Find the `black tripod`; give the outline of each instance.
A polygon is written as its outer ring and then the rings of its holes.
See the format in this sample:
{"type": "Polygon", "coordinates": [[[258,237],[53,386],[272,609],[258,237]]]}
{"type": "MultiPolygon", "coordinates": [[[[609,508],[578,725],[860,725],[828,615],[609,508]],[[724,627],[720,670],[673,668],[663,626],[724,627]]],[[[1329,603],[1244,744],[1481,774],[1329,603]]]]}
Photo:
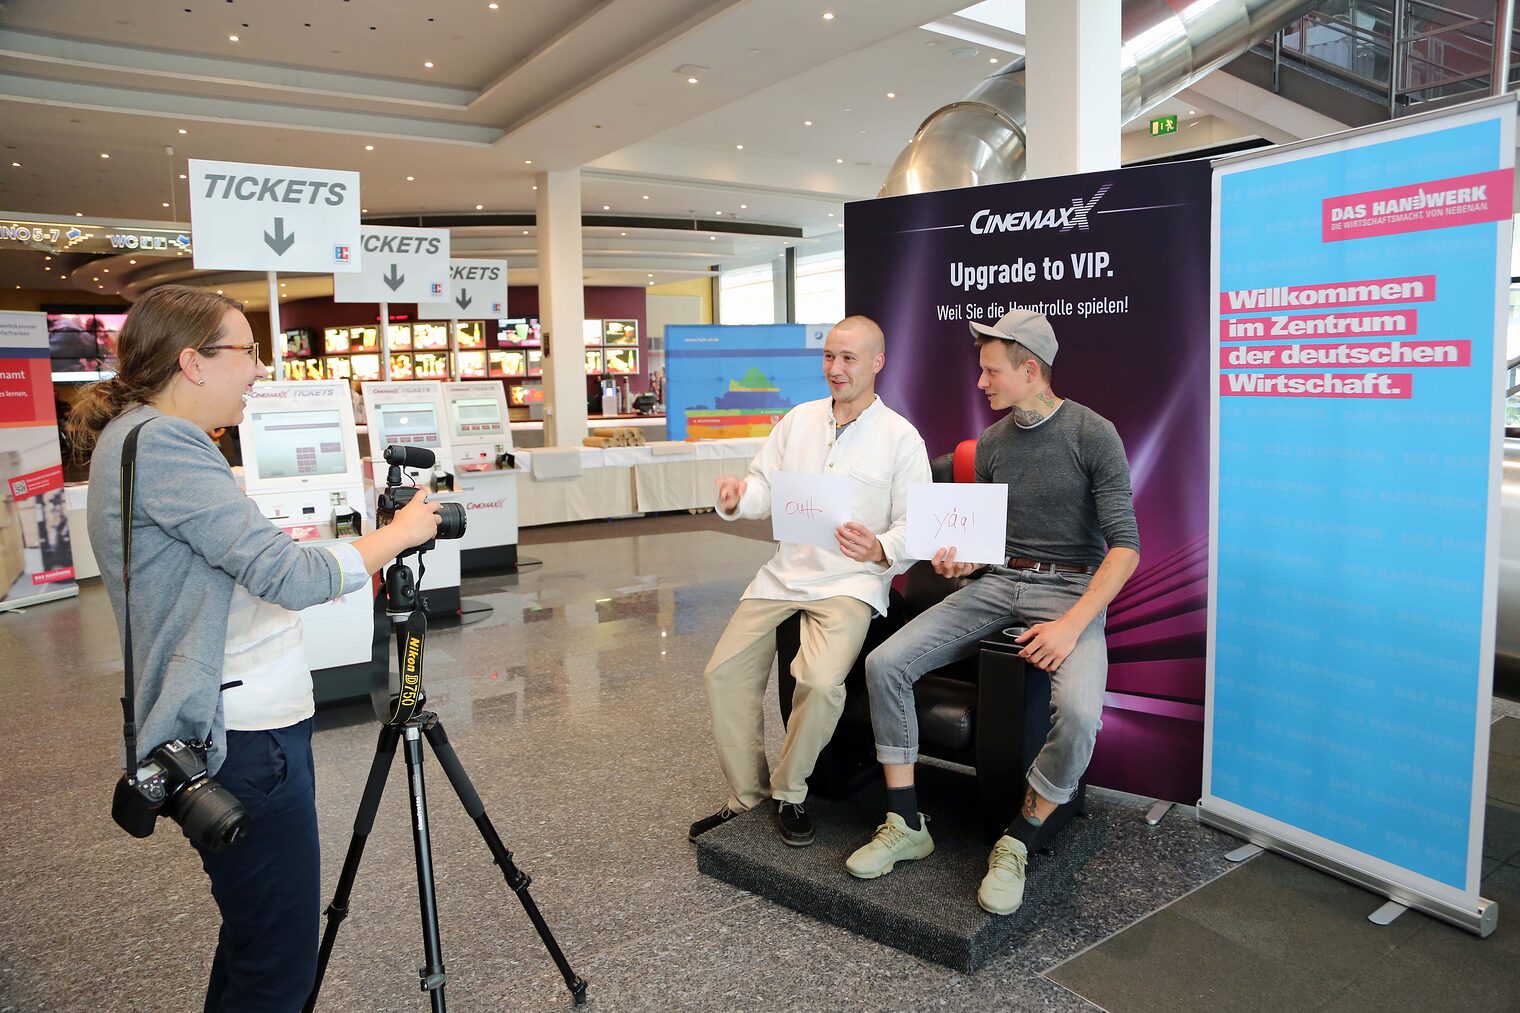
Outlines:
{"type": "Polygon", "coordinates": [[[531,878],[515,865],[512,854],[500,839],[436,714],[421,709],[426,700],[421,685],[422,657],[426,626],[425,602],[419,603],[416,582],[400,558],[389,566],[385,580],[386,608],[395,634],[401,673],[400,691],[390,697],[389,714],[384,715],[375,755],[354,824],[354,831],[332,903],[326,910],[328,920],[320,948],[315,982],[304,1011],[313,1011],[338,930],[347,913],[351,890],[387,781],[398,742],[404,741],[426,965],[419,970],[421,989],[429,994],[433,1013],[445,1013],[444,985],[446,981],[439,930],[420,740],[425,736],[461,803],[475,823],[507,883],[516,894],[545,947],[561,973],[576,1005],[585,1004],[587,985],[570,967],[530,894],[531,878]]]}

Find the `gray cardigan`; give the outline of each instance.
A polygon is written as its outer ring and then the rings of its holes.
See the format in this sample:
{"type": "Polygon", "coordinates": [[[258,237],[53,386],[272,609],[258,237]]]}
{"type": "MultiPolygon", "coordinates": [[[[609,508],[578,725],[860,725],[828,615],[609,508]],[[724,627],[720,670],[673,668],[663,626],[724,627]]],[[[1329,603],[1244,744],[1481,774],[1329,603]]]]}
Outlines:
{"type": "Polygon", "coordinates": [[[238,486],[227,463],[205,432],[188,421],[137,405],[105,426],[91,459],[88,530],[120,631],[124,629],[122,571],[120,462],[124,438],[137,423],[151,419],[139,435],[132,521],[133,651],[139,760],[158,745],[171,739],[210,738],[209,770],[214,775],[227,755],[220,694],[229,608],[235,582],[259,598],[295,610],[332,600],[342,592],[342,572],[337,558],[325,549],[299,545],[266,518],[238,486]]]}

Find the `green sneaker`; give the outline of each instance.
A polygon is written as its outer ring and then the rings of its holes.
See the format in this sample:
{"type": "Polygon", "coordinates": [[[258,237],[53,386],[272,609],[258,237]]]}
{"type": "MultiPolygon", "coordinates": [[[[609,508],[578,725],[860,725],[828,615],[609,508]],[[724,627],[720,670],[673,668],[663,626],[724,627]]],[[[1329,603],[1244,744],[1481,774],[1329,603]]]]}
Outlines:
{"type": "Polygon", "coordinates": [[[979,905],[987,912],[998,915],[1010,915],[1022,905],[1028,857],[1027,848],[1023,843],[1005,834],[996,843],[988,861],[988,871],[981,882],[977,896],[979,905]]]}
{"type": "Polygon", "coordinates": [[[846,861],[847,871],[856,878],[873,879],[891,872],[898,861],[922,859],[930,855],[935,848],[927,827],[928,818],[919,813],[920,829],[916,831],[909,829],[901,816],[895,813],[888,813],[885,822],[877,828],[871,841],[855,851],[846,861]]]}

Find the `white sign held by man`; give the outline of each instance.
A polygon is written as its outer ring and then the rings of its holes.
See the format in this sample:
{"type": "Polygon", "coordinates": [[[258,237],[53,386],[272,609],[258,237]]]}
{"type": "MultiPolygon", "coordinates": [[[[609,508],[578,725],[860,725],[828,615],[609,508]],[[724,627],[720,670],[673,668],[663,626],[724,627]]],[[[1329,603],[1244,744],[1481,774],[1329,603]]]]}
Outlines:
{"type": "Polygon", "coordinates": [[[363,267],[358,274],[334,274],[334,301],[370,303],[388,302],[411,303],[435,302],[445,298],[448,291],[450,232],[446,229],[426,229],[385,226],[362,226],[360,243],[363,253],[363,267]]]}
{"type": "Polygon", "coordinates": [[[196,269],[267,271],[332,272],[336,275],[360,270],[360,177],[358,172],[191,159],[188,164],[193,262],[196,269]]]}
{"type": "Polygon", "coordinates": [[[838,552],[838,542],[834,533],[836,528],[850,519],[854,488],[852,480],[843,476],[776,471],[770,474],[773,537],[779,542],[813,545],[838,552]]]}
{"type": "Polygon", "coordinates": [[[944,482],[909,485],[907,497],[908,520],[907,555],[915,559],[931,559],[939,549],[955,548],[956,563],[1004,563],[1006,559],[1007,500],[1008,486],[1002,483],[968,483],[944,482]]]}
{"type": "Polygon", "coordinates": [[[500,318],[507,316],[507,260],[455,259],[450,262],[450,285],[446,301],[419,304],[419,319],[500,318]]]}

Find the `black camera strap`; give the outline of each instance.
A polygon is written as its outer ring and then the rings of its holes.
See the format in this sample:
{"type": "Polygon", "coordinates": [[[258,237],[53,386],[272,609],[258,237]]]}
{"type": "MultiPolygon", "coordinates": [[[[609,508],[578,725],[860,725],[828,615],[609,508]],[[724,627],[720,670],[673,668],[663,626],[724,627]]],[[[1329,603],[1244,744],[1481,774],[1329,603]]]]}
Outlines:
{"type": "Polygon", "coordinates": [[[134,426],[123,442],[121,461],[121,540],[123,548],[124,695],[121,699],[124,719],[125,770],[129,778],[134,778],[138,767],[136,752],[137,744],[134,697],[133,653],[130,614],[130,571],[132,516],[134,500],[135,460],[140,431],[151,419],[134,426]]]}

